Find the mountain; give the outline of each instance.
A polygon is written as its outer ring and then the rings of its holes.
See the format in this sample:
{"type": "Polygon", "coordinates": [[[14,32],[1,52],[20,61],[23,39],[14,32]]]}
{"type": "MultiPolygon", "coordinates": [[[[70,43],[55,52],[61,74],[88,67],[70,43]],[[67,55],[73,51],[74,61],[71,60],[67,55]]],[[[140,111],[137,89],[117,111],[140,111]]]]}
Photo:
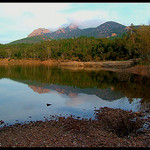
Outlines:
{"type": "Polygon", "coordinates": [[[84,36],[90,37],[92,36],[98,38],[104,37],[121,36],[125,31],[126,33],[126,26],[123,25],[112,21],[108,21],[110,22],[106,22],[102,24],[95,28],[91,28],[81,29],[76,26],[71,25],[65,28],[58,29],[57,31],[50,33],[44,33],[44,35],[53,38],[51,39],[71,38],[75,37],[84,36]]]}
{"type": "Polygon", "coordinates": [[[34,36],[43,35],[45,33],[51,33],[49,29],[41,28],[39,28],[35,30],[30,34],[27,36],[30,37],[34,36]]]}
{"type": "Polygon", "coordinates": [[[40,28],[35,30],[30,34],[29,34],[27,38],[26,38],[11,42],[10,44],[23,43],[34,43],[39,42],[44,40],[57,39],[64,39],[77,37],[84,36],[90,37],[92,36],[96,38],[104,38],[115,37],[119,37],[124,33],[126,32],[126,26],[123,25],[119,23],[111,21],[108,21],[94,28],[91,28],[81,29],[77,26],[73,24],[71,24],[68,26],[64,28],[60,28],[56,31],[55,32],[51,32],[50,30],[44,28],[40,28]],[[38,37],[39,38],[34,38],[34,37],[38,37]]]}
{"type": "Polygon", "coordinates": [[[60,39],[69,38],[73,38],[75,35],[76,37],[80,36],[80,31],[81,33],[82,29],[79,29],[78,26],[74,25],[75,24],[70,24],[68,27],[64,28],[60,28],[56,31],[51,33],[45,33],[44,35],[49,37],[53,39],[60,39]]]}
{"type": "Polygon", "coordinates": [[[38,43],[44,41],[49,41],[52,39],[50,37],[42,35],[37,35],[39,36],[33,36],[25,38],[11,42],[8,44],[12,44],[25,43],[38,43]]]}
{"type": "Polygon", "coordinates": [[[126,26],[123,25],[112,21],[108,21],[110,22],[107,22],[103,24],[102,24],[96,28],[96,31],[94,31],[97,38],[98,37],[108,37],[117,36],[121,36],[125,31],[126,33],[126,26]]]}

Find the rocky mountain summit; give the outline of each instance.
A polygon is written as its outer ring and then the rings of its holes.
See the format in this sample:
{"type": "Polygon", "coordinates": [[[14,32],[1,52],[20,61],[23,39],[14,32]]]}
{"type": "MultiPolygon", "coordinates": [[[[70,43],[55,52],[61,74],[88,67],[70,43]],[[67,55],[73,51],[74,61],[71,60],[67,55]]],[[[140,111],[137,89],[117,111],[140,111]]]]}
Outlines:
{"type": "Polygon", "coordinates": [[[97,38],[102,37],[110,37],[117,36],[123,34],[126,30],[126,26],[123,25],[116,22],[110,21],[109,21],[100,25],[95,28],[91,28],[81,29],[76,25],[72,23],[68,26],[63,28],[59,28],[59,29],[53,32],[51,32],[47,29],[41,28],[34,30],[30,35],[29,33],[28,37],[42,35],[47,36],[53,39],[59,39],[70,38],[82,36],[88,36],[88,37],[92,36],[97,38]]]}
{"type": "Polygon", "coordinates": [[[32,33],[27,36],[29,37],[41,35],[44,35],[46,33],[50,33],[52,32],[48,29],[42,28],[37,28],[39,29],[35,29],[32,33]]]}

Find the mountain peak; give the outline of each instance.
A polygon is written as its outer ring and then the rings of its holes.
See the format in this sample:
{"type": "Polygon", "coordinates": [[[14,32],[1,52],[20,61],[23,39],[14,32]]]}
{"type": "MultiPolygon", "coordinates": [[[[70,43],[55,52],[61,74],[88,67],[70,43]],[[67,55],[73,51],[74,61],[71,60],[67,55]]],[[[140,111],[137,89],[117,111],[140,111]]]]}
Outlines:
{"type": "Polygon", "coordinates": [[[98,26],[98,27],[103,26],[113,26],[117,27],[120,26],[124,26],[125,28],[125,26],[119,23],[112,21],[108,21],[104,23],[98,26]]]}
{"type": "Polygon", "coordinates": [[[70,29],[77,29],[78,27],[78,26],[72,23],[67,27],[70,29]]]}
{"type": "Polygon", "coordinates": [[[27,36],[29,37],[41,35],[44,35],[44,33],[51,33],[49,29],[41,28],[37,28],[39,29],[35,29],[32,33],[27,36]]]}
{"type": "Polygon", "coordinates": [[[60,28],[55,32],[58,34],[63,32],[64,33],[65,33],[65,29],[64,28],[60,28]]]}

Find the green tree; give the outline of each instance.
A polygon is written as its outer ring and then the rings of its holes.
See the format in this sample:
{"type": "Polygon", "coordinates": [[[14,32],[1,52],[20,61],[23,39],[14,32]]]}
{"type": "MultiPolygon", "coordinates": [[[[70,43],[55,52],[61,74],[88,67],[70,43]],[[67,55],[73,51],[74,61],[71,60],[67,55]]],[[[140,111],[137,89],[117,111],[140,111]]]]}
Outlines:
{"type": "Polygon", "coordinates": [[[150,25],[148,26],[142,25],[144,26],[140,26],[140,27],[136,32],[137,36],[136,37],[136,47],[139,51],[143,61],[150,61],[150,25]]]}

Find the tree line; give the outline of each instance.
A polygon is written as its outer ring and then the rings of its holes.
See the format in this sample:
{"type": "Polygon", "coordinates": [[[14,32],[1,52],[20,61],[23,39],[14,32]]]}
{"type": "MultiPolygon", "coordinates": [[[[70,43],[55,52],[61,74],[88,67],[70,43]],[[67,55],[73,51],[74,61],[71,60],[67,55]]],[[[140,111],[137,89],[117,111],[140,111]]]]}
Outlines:
{"type": "Polygon", "coordinates": [[[59,60],[65,60],[88,61],[93,61],[116,60],[126,60],[136,58],[140,58],[144,61],[150,61],[150,26],[143,25],[138,28],[135,28],[134,25],[131,25],[127,32],[120,38],[111,39],[107,38],[98,38],[82,36],[82,37],[66,39],[62,39],[47,41],[43,41],[39,43],[29,44],[21,43],[23,44],[0,44],[0,58],[19,59],[35,59],[46,60],[50,59],[59,60]]]}

